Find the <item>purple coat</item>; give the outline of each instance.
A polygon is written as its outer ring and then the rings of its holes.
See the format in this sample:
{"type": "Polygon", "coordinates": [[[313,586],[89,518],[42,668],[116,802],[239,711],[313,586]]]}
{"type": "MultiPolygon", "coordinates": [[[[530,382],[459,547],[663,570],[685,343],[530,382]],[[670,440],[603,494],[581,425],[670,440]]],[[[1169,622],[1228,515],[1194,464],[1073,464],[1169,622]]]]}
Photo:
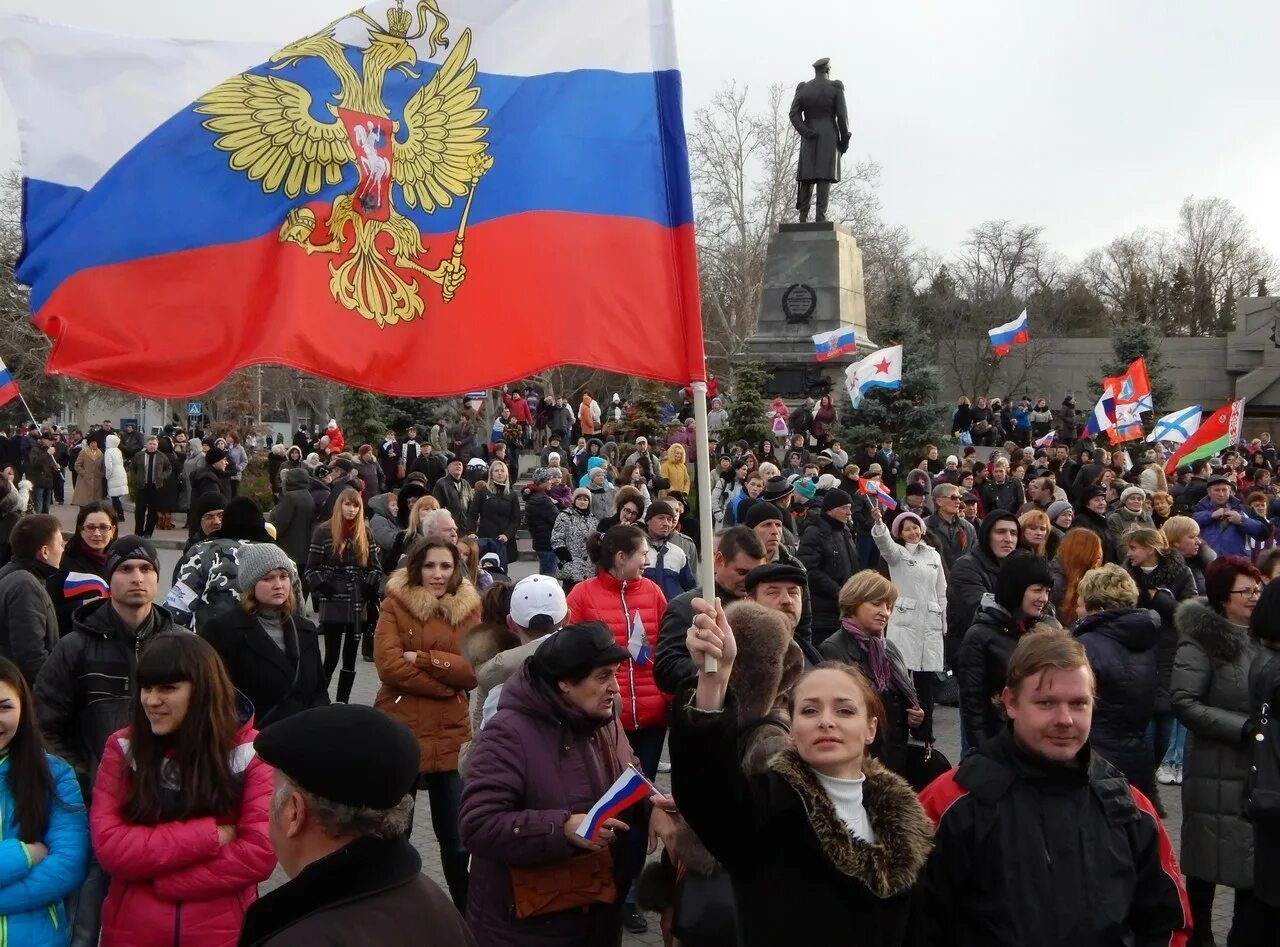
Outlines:
{"type": "MultiPolygon", "coordinates": [[[[620,904],[598,905],[588,910],[570,910],[521,920],[514,917],[509,866],[541,866],[571,857],[579,850],[567,840],[562,829],[571,814],[588,812],[634,755],[616,718],[605,723],[588,718],[565,702],[554,686],[530,675],[528,662],[504,685],[497,713],[475,737],[458,817],[463,844],[472,855],[466,917],[477,942],[488,947],[614,947],[621,942],[620,904]],[[615,758],[608,763],[602,749],[615,758]]],[[[644,832],[644,819],[628,820],[634,810],[621,816],[635,831],[644,832]]]]}

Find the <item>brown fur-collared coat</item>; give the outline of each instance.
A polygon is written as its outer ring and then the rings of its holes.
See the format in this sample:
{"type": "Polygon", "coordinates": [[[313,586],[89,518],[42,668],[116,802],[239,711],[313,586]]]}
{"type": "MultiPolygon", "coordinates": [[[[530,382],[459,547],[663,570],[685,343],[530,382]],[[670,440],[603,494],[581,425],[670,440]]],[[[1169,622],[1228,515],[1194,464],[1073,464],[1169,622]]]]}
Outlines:
{"type": "Polygon", "coordinates": [[[389,578],[374,638],[375,665],[382,684],[374,706],[405,723],[418,739],[421,753],[420,772],[445,772],[457,769],[459,749],[471,736],[466,692],[476,686],[475,672],[462,655],[461,638],[480,620],[480,595],[466,579],[455,592],[438,598],[425,587],[408,583],[406,571],[400,568],[389,578]],[[417,653],[412,665],[403,658],[405,652],[417,653]]]}

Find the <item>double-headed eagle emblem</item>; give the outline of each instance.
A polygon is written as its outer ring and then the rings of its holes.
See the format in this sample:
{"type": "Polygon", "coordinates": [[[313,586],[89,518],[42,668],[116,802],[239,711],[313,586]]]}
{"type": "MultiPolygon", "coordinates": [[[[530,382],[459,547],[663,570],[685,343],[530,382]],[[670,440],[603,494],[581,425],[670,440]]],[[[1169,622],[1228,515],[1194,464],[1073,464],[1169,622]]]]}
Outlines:
{"type": "Polygon", "coordinates": [[[462,258],[467,221],[476,185],[492,163],[481,122],[487,110],[475,107],[481,91],[474,85],[478,65],[469,56],[471,33],[465,29],[437,71],[410,96],[398,121],[383,102],[384,80],[393,70],[412,80],[420,78],[418,54],[411,42],[427,36],[431,56],[449,46],[447,21],[434,0],[418,0],[418,30],[410,36],[415,14],[398,1],[383,25],[361,10],[351,16],[369,26],[369,41],[358,73],[333,33],[345,16],[316,33],[288,45],[271,57],[271,74],[314,57],[327,65],[337,79],[338,92],[318,110],[330,113],[332,121],[318,120],[311,93],[302,85],[276,75],[238,74],[201,97],[194,111],[205,116],[204,127],[218,136],[213,145],[229,154],[229,164],[270,193],[281,191],[292,199],[341,184],[347,164],[355,165],[359,176],[356,188],[333,199],[323,220],[307,205],[290,209],[278,232],[279,242],[297,244],[308,254],[332,254],[342,259],[329,265],[330,289],[336,301],[382,327],[410,321],[423,315],[422,277],[440,286],[442,302],[448,303],[467,277],[462,258]],[[450,255],[430,270],[420,262],[426,252],[418,226],[396,209],[392,184],[405,204],[429,214],[452,207],[455,198],[466,198],[450,255]]]}

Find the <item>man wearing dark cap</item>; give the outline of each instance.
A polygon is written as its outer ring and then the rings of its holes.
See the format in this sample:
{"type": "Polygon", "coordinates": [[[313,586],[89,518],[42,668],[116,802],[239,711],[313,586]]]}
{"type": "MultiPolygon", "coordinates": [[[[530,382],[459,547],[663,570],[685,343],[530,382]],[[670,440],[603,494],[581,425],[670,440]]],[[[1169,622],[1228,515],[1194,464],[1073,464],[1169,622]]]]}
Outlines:
{"type": "MultiPolygon", "coordinates": [[[[761,541],[765,550],[765,565],[777,564],[795,568],[804,573],[804,567],[798,556],[791,552],[783,542],[783,525],[781,511],[769,504],[758,504],[748,512],[747,524],[761,541]]],[[[801,583],[801,611],[796,621],[795,636],[806,647],[811,646],[812,620],[810,596],[807,579],[801,583]]],[[[751,576],[763,566],[752,571],[751,576]]]]}
{"type": "Polygon", "coordinates": [[[331,463],[329,471],[323,478],[329,489],[329,495],[323,504],[317,515],[322,522],[331,517],[338,498],[345,489],[353,488],[361,493],[363,484],[359,477],[356,463],[345,456],[339,456],[331,463]]]}
{"type": "Polygon", "coordinates": [[[812,606],[812,641],[817,646],[839,628],[840,612],[838,601],[840,587],[860,568],[855,537],[849,525],[852,514],[852,497],[842,489],[836,488],[828,491],[823,498],[820,515],[807,517],[800,541],[798,555],[807,572],[812,606]]]}
{"type": "Polygon", "coordinates": [[[452,513],[460,532],[465,535],[474,531],[470,511],[473,498],[473,488],[463,477],[464,463],[461,457],[455,456],[449,460],[446,470],[446,475],[435,483],[432,493],[440,503],[442,508],[452,513]]]}
{"type": "MultiPolygon", "coordinates": [[[[654,676],[659,688],[666,693],[675,693],[682,682],[697,677],[697,669],[689,655],[686,642],[687,632],[693,620],[693,599],[703,597],[701,586],[669,600],[660,625],[659,639],[655,655],[654,676]]],[[[756,533],[746,526],[736,526],[720,532],[714,539],[713,569],[715,578],[715,593],[725,605],[746,597],[745,580],[750,571],[765,562],[765,550],[756,533]]]]}
{"type": "Polygon", "coordinates": [[[758,566],[749,573],[746,579],[746,588],[749,596],[752,600],[785,616],[806,658],[814,665],[822,659],[807,638],[800,639],[800,626],[802,621],[808,618],[807,574],[802,566],[774,562],[758,566]]]}
{"type": "MultiPolygon", "coordinates": [[[[108,736],[128,723],[133,674],[141,647],[157,634],[177,631],[169,612],[155,602],[158,590],[158,553],[149,541],[133,534],[119,537],[107,550],[105,573],[111,597],[95,599],[77,608],[72,617],[72,631],[57,642],[33,686],[40,725],[49,750],[73,766],[81,783],[86,803],[91,802],[91,788],[108,736]]],[[[109,880],[94,860],[79,895],[72,923],[72,943],[97,943],[101,907],[109,880]]]]}
{"type": "Polygon", "coordinates": [[[1266,523],[1254,517],[1243,503],[1234,495],[1234,480],[1229,474],[1218,472],[1209,477],[1206,496],[1197,503],[1192,512],[1192,517],[1200,527],[1202,540],[1219,556],[1234,555],[1249,556],[1250,539],[1263,540],[1270,530],[1266,523]]]}
{"type": "Polygon", "coordinates": [[[694,588],[697,582],[689,563],[687,555],[682,547],[671,542],[670,538],[676,527],[677,519],[674,509],[664,500],[654,500],[646,509],[644,519],[648,540],[648,553],[644,575],[660,586],[666,599],[670,600],[694,588]]]}
{"type": "Polygon", "coordinates": [[[357,705],[337,704],[303,711],[263,730],[253,742],[257,754],[275,769],[270,821],[272,845],[290,881],[252,904],[246,912],[239,944],[243,947],[289,947],[307,945],[379,945],[383,947],[414,947],[427,943],[449,947],[473,947],[475,942],[454,906],[438,886],[421,872],[421,858],[406,836],[413,808],[411,791],[417,779],[420,752],[416,738],[402,723],[375,709],[357,705]]]}

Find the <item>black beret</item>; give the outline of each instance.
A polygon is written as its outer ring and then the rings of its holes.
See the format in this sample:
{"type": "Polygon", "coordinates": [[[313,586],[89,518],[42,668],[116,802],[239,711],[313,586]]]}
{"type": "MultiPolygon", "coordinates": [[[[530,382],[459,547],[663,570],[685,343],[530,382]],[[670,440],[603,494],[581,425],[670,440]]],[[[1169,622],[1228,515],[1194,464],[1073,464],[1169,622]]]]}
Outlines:
{"type": "Polygon", "coordinates": [[[587,621],[566,626],[546,639],[529,659],[530,668],[543,678],[554,681],[579,678],[602,666],[619,663],[630,657],[630,652],[617,644],[612,632],[603,622],[587,621]]]}
{"type": "Polygon", "coordinates": [[[403,723],[372,707],[352,704],[332,704],[302,711],[263,729],[253,743],[258,755],[303,789],[325,799],[345,805],[378,809],[392,809],[412,790],[419,772],[420,750],[417,739],[403,723]]]}
{"type": "Polygon", "coordinates": [[[745,587],[748,592],[752,591],[755,587],[764,582],[790,581],[803,587],[807,587],[807,573],[804,568],[797,566],[779,562],[765,564],[755,567],[748,572],[745,578],[745,587]]]}
{"type": "Polygon", "coordinates": [[[753,529],[764,522],[774,520],[784,522],[782,511],[772,503],[755,503],[750,508],[745,519],[745,525],[753,529]]]}

